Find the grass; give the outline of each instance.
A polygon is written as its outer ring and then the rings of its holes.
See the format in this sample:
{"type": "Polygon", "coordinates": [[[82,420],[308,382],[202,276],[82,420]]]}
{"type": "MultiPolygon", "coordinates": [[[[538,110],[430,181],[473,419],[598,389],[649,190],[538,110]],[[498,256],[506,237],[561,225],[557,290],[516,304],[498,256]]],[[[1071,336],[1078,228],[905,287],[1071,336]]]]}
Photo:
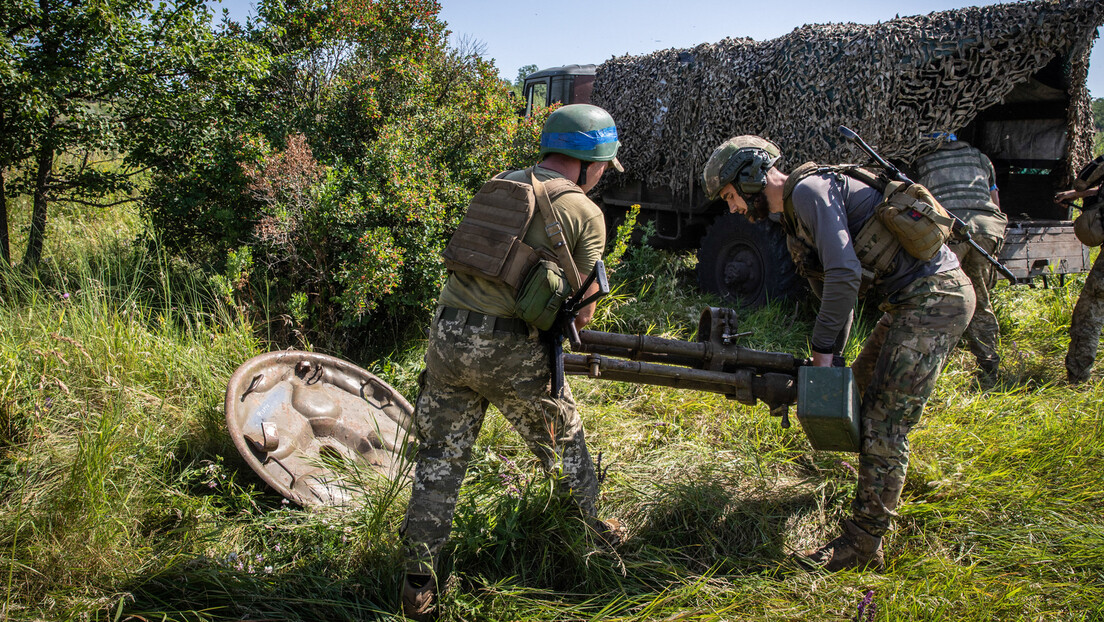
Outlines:
{"type": "MultiPolygon", "coordinates": [[[[484,426],[461,498],[445,566],[445,620],[855,620],[864,596],[872,594],[862,620],[1098,620],[1104,618],[1104,389],[1099,372],[1086,386],[1070,387],[1061,382],[1069,318],[1082,278],[1053,289],[998,288],[994,296],[1002,328],[1003,383],[989,392],[978,390],[969,354],[956,350],[912,439],[913,459],[899,519],[885,542],[890,565],[884,572],[804,573],[787,556],[833,537],[853,491],[852,455],[812,451],[798,428],[782,429],[763,406],[747,407],[717,395],[572,378],[593,453],[609,471],[603,486],[602,512],[621,518],[631,533],[616,553],[600,548],[552,487],[517,435],[493,408],[484,426]]],[[[239,364],[270,347],[254,338],[255,327],[214,298],[201,275],[131,238],[141,223],[125,226],[63,214],[51,222],[73,239],[97,240],[88,247],[47,245],[50,260],[38,274],[6,272],[0,290],[0,577],[0,620],[397,620],[400,527],[407,493],[381,490],[360,507],[310,510],[285,503],[243,463],[225,432],[222,404],[227,379],[239,364]]],[[[596,328],[692,339],[700,310],[719,301],[695,293],[692,257],[641,249],[611,277],[618,288],[597,315],[596,328]]],[[[805,354],[812,307],[790,304],[740,314],[747,346],[805,354]]],[[[413,398],[424,342],[412,342],[406,350],[374,361],[355,361],[413,398]]],[[[875,316],[865,315],[848,350],[854,355],[875,316]]]]}

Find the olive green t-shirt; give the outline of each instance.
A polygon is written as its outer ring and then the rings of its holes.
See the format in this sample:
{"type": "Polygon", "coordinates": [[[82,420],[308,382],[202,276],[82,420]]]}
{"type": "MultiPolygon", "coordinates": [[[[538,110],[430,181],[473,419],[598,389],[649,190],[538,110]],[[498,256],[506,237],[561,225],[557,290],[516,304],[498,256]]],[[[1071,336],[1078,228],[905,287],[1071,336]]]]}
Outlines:
{"type": "MultiPolygon", "coordinates": [[[[597,260],[601,258],[606,236],[604,218],[600,208],[581,192],[565,192],[552,201],[552,207],[563,228],[566,241],[578,270],[583,277],[589,274],[597,260]]],[[[504,318],[515,317],[515,301],[513,289],[507,285],[497,284],[479,277],[451,272],[439,298],[440,305],[473,311],[504,318]]],[[[531,247],[551,249],[551,242],[545,231],[545,221],[538,206],[524,240],[531,247]]],[[[560,174],[538,166],[535,170],[536,177],[541,181],[564,177],[560,174]]],[[[524,170],[509,172],[504,178],[513,181],[528,181],[528,173],[524,170]]]]}

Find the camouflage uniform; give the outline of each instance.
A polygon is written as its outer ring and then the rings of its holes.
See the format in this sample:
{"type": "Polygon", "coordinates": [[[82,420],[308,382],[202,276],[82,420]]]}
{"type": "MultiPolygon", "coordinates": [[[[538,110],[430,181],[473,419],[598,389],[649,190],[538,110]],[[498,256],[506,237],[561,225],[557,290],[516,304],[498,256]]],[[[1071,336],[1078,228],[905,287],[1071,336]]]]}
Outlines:
{"type": "MultiPolygon", "coordinates": [[[[883,315],[852,366],[862,398],[861,411],[862,429],[857,486],[849,524],[872,543],[867,553],[880,556],[880,539],[889,526],[903,489],[909,457],[908,433],[918,422],[944,363],[970,321],[976,300],[969,280],[959,267],[957,259],[945,245],[927,262],[898,251],[891,269],[875,278],[870,293],[881,297],[883,315]]],[[[813,250],[819,263],[821,307],[810,340],[814,352],[840,354],[847,340],[852,310],[859,295],[860,269],[870,269],[858,259],[850,238],[872,217],[883,196],[880,190],[844,175],[832,173],[808,175],[793,174],[782,192],[794,217],[783,220],[788,233],[813,250]]],[[[810,559],[824,558],[827,546],[809,555],[810,559]]]]}
{"type": "Polygon", "coordinates": [[[1095,261],[1087,277],[1072,314],[1070,329],[1070,344],[1065,360],[1068,378],[1070,382],[1078,383],[1087,381],[1093,366],[1098,349],[1102,326],[1104,326],[1104,253],[1100,253],[1095,261]]]}
{"type": "MultiPolygon", "coordinates": [[[[918,159],[915,164],[919,182],[928,188],[943,206],[965,222],[974,240],[989,254],[995,256],[1002,248],[1007,218],[993,201],[991,193],[997,191],[995,170],[990,160],[981,152],[964,141],[951,141],[942,145],[939,149],[918,159]]],[[[999,325],[991,305],[989,291],[995,283],[997,274],[993,265],[967,243],[958,243],[949,246],[958,258],[974,289],[977,305],[971,322],[964,335],[971,352],[976,358],[984,374],[995,374],[1000,361],[997,348],[999,337],[999,325]]]]}
{"type": "Polygon", "coordinates": [[[599,485],[570,388],[565,386],[562,400],[550,396],[549,350],[533,330],[531,334],[496,331],[485,323],[476,326],[466,325],[468,317],[463,311],[453,320],[440,319],[440,308],[431,330],[423,388],[417,400],[413,427],[419,442],[414,489],[404,525],[408,546],[409,573],[426,570],[420,563],[435,559],[449,535],[458,492],[488,405],[495,404],[549,471],[563,468],[558,482],[565,493],[572,493],[585,516],[594,517],[599,485]]]}
{"type": "Polygon", "coordinates": [[[892,295],[879,307],[884,313],[852,366],[862,395],[862,434],[856,494],[852,504],[853,521],[871,535],[882,536],[888,528],[904,486],[910,451],[907,435],[918,422],[944,363],[970,321],[975,302],[969,279],[958,269],[918,279],[892,295]]]}

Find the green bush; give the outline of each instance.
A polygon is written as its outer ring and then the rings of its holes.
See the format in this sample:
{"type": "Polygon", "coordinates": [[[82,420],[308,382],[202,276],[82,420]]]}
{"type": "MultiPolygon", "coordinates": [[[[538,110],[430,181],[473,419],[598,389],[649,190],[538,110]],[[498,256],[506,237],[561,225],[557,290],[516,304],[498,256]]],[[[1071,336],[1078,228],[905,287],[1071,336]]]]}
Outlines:
{"type": "Polygon", "coordinates": [[[294,343],[336,352],[387,351],[426,321],[445,275],[438,256],[475,191],[495,173],[535,162],[543,114],[519,119],[513,101],[490,62],[449,49],[438,3],[428,0],[287,4],[270,0],[259,5],[260,22],[238,35],[269,51],[267,71],[255,77],[257,97],[218,124],[204,157],[162,178],[146,204],[156,228],[171,231],[165,242],[224,273],[215,285],[223,292],[232,284],[234,307],[252,316],[278,344],[294,343]],[[252,266],[244,279],[227,258],[245,248],[252,254],[252,266]]]}

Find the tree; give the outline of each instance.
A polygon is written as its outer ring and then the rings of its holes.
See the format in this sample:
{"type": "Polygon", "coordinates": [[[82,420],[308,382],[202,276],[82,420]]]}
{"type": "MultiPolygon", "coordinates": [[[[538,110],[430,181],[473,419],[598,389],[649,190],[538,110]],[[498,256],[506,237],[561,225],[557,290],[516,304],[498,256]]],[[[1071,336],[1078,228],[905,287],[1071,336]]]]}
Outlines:
{"type": "MultiPolygon", "coordinates": [[[[497,171],[534,161],[541,119],[520,119],[493,65],[478,54],[478,41],[451,49],[436,0],[262,0],[258,5],[258,21],[246,26],[240,39],[267,51],[265,68],[247,81],[253,90],[227,100],[228,109],[219,117],[208,112],[184,118],[176,131],[201,138],[191,145],[178,144],[158,155],[155,182],[144,204],[155,224],[179,251],[204,259],[227,258],[225,273],[216,280],[223,294],[254,317],[279,317],[267,332],[283,344],[304,334],[316,347],[349,353],[370,344],[392,343],[426,320],[445,275],[438,256],[474,191],[497,171]]],[[[193,98],[199,108],[223,96],[207,95],[193,98]]]]}
{"type": "Polygon", "coordinates": [[[127,132],[135,126],[124,117],[136,83],[157,72],[150,62],[181,41],[181,36],[199,24],[209,24],[209,13],[203,0],[174,0],[155,9],[149,0],[104,0],[97,2],[3,0],[0,23],[7,36],[0,51],[4,61],[0,76],[0,126],[5,148],[0,171],[19,163],[21,169],[4,190],[32,196],[32,217],[24,264],[32,266],[40,262],[51,202],[60,200],[98,207],[136,200],[132,194],[140,169],[118,165],[117,158],[130,141],[127,132]]]}
{"type": "Polygon", "coordinates": [[[1095,131],[1094,150],[1094,156],[1096,156],[1104,154],[1104,98],[1097,98],[1092,101],[1092,107],[1095,131]]]}
{"type": "Polygon", "coordinates": [[[515,96],[520,99],[523,95],[523,88],[525,78],[532,73],[538,71],[538,66],[534,64],[528,64],[519,68],[514,82],[511,88],[515,96]]]}

